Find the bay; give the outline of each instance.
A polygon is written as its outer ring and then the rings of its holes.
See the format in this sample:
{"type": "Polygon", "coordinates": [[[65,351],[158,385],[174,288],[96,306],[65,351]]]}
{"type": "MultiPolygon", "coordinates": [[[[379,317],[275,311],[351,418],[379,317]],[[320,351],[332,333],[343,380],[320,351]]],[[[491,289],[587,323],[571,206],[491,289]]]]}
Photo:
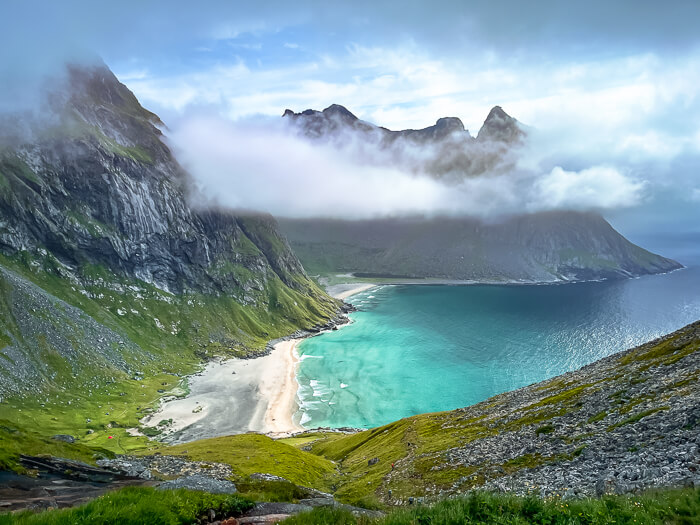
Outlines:
{"type": "Polygon", "coordinates": [[[486,285],[456,286],[413,285],[381,286],[349,298],[359,311],[351,314],[352,325],[305,340],[298,346],[301,359],[298,370],[300,409],[295,418],[306,427],[373,427],[415,414],[445,410],[471,405],[501,392],[512,390],[577,368],[614,353],[642,343],[700,319],[700,266],[665,274],[624,280],[540,286],[486,285]]]}

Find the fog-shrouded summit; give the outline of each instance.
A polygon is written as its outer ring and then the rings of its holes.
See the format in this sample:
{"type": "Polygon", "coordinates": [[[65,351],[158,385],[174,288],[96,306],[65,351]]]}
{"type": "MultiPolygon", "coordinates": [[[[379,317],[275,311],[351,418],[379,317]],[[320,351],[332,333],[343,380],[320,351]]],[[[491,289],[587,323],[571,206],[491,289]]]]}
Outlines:
{"type": "MultiPolygon", "coordinates": [[[[340,130],[344,125],[369,132],[377,131],[382,138],[388,142],[401,138],[410,138],[418,141],[443,140],[454,135],[464,140],[475,140],[458,117],[440,117],[434,125],[419,129],[408,129],[395,131],[363,121],[342,105],[334,104],[321,111],[309,109],[296,113],[290,109],[284,110],[283,117],[290,119],[302,129],[304,133],[313,138],[320,138],[322,134],[340,130]]],[[[475,139],[484,142],[500,142],[513,143],[525,137],[526,133],[520,123],[514,118],[509,115],[499,106],[495,106],[490,111],[475,139]]]]}
{"type": "Polygon", "coordinates": [[[0,312],[0,343],[12,366],[0,368],[0,397],[34,389],[88,391],[107,376],[111,383],[135,370],[183,369],[197,361],[194,355],[215,347],[217,352],[256,353],[268,339],[326,322],[338,312],[338,305],[310,280],[270,215],[250,212],[246,214],[214,207],[199,210],[190,204],[194,183],[162,140],[161,119],[141,106],[134,94],[103,65],[68,67],[66,81],[51,92],[49,118],[29,119],[26,134],[16,136],[0,148],[0,286],[3,291],[0,312]]]}
{"type": "Polygon", "coordinates": [[[524,139],[525,133],[518,124],[518,121],[509,115],[499,106],[495,106],[489,113],[485,121],[477,136],[477,140],[484,141],[497,141],[512,144],[524,139]]]}
{"type": "Polygon", "coordinates": [[[538,131],[522,124],[499,107],[492,108],[476,136],[471,135],[458,116],[443,116],[424,128],[392,130],[362,119],[342,105],[333,104],[322,110],[284,111],[281,119],[260,117],[237,121],[204,114],[194,114],[179,121],[168,134],[168,140],[180,160],[195,177],[206,196],[226,206],[259,210],[286,217],[327,217],[359,219],[422,215],[433,217],[447,215],[496,220],[515,215],[554,210],[600,211],[635,206],[645,198],[646,182],[611,165],[577,165],[577,171],[566,169],[555,162],[546,144],[536,141],[538,131]]]}
{"type": "Polygon", "coordinates": [[[492,175],[501,175],[515,170],[516,149],[524,140],[525,132],[516,119],[509,116],[499,107],[492,109],[476,139],[472,136],[458,117],[441,117],[431,126],[419,129],[392,130],[360,120],[346,108],[338,104],[333,104],[322,111],[308,110],[297,113],[287,109],[283,116],[304,136],[316,141],[328,143],[341,150],[356,146],[369,162],[398,168],[407,173],[426,175],[450,185],[460,184],[466,178],[487,174],[492,175]]]}

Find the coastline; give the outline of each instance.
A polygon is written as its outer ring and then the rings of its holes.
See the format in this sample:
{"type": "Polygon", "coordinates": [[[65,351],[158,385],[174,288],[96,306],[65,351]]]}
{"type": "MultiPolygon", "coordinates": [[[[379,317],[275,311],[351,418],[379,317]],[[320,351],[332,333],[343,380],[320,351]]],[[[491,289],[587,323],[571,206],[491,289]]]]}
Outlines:
{"type": "Polygon", "coordinates": [[[294,416],[298,409],[297,396],[299,386],[297,380],[296,373],[299,360],[296,350],[297,344],[303,339],[293,339],[277,343],[271,355],[276,353],[277,374],[263,376],[258,390],[267,403],[267,408],[265,414],[263,432],[272,437],[285,437],[304,430],[302,426],[294,422],[294,416]]]}
{"type": "Polygon", "coordinates": [[[378,284],[372,283],[359,282],[357,283],[345,283],[328,286],[326,290],[328,294],[335,299],[344,300],[351,296],[378,286],[378,284]]]}
{"type": "MultiPolygon", "coordinates": [[[[182,443],[212,437],[250,432],[262,433],[275,437],[289,436],[306,429],[294,419],[299,409],[297,371],[300,361],[296,347],[303,339],[297,338],[277,341],[267,355],[252,359],[234,359],[210,362],[199,372],[189,377],[189,394],[184,398],[162,402],[159,409],[142,420],[143,426],[156,427],[164,431],[158,438],[168,443],[182,443]]],[[[330,285],[327,292],[335,298],[343,299],[381,285],[365,282],[330,285]]],[[[423,282],[422,284],[464,285],[468,283],[442,282],[423,282]]]]}
{"type": "MultiPolygon", "coordinates": [[[[276,342],[268,355],[252,359],[234,359],[210,362],[199,372],[189,377],[189,393],[186,397],[162,402],[159,409],[142,420],[144,426],[164,429],[160,439],[167,443],[176,444],[218,436],[251,432],[262,433],[274,438],[285,437],[305,429],[293,420],[299,406],[297,401],[298,385],[296,374],[299,361],[296,346],[304,339],[296,338],[276,342]],[[158,425],[164,421],[170,422],[166,425],[158,425]]],[[[340,284],[337,290],[329,290],[329,295],[341,300],[377,286],[369,283],[340,284]]]]}
{"type": "Polygon", "coordinates": [[[167,443],[176,444],[225,435],[255,432],[280,437],[304,430],[292,420],[297,408],[296,356],[295,350],[300,338],[277,343],[269,354],[253,359],[236,359],[209,362],[202,371],[189,377],[189,393],[186,397],[163,402],[159,409],[142,420],[143,426],[156,427],[165,430],[159,439],[167,443]],[[166,425],[158,425],[163,421],[171,421],[166,425]]]}

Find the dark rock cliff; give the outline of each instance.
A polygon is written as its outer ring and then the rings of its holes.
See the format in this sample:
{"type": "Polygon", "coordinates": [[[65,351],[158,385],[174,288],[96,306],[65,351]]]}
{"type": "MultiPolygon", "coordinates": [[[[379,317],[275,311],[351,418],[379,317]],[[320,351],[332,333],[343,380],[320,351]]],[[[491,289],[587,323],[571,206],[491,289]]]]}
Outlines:
{"type": "Polygon", "coordinates": [[[288,286],[302,291],[306,278],[302,267],[279,232],[272,216],[241,216],[229,211],[213,209],[203,211],[192,207],[187,200],[189,179],[160,138],[159,118],[141,107],[132,93],[105,67],[96,66],[91,68],[69,68],[67,95],[54,97],[53,104],[59,121],[35,130],[33,141],[0,152],[0,251],[10,255],[20,251],[47,250],[70,269],[89,263],[102,265],[121,275],[136,278],[173,293],[188,291],[245,295],[242,291],[263,289],[267,280],[274,274],[288,286]],[[249,272],[232,272],[236,265],[249,272]]]}

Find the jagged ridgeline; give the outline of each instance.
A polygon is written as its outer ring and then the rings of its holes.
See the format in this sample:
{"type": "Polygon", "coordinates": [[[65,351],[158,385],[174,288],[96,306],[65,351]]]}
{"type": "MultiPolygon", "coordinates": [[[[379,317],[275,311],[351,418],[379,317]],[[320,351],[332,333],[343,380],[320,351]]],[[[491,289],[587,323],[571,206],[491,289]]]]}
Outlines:
{"type": "MultiPolygon", "coordinates": [[[[621,235],[598,213],[561,210],[493,218],[488,222],[473,217],[413,218],[385,218],[357,221],[338,219],[280,219],[280,226],[307,270],[319,274],[355,272],[361,277],[431,278],[496,282],[546,282],[617,278],[665,272],[682,267],[677,262],[652,253],[630,242],[621,235]]],[[[407,170],[417,170],[447,184],[458,184],[468,178],[487,177],[494,174],[508,176],[515,168],[520,147],[528,141],[528,129],[498,106],[491,110],[477,136],[473,137],[457,117],[440,118],[435,125],[423,129],[394,131],[360,120],[342,106],[333,105],[322,111],[307,110],[297,114],[288,109],[283,116],[305,136],[314,141],[341,144],[349,137],[377,148],[395,165],[407,170]]]]}
{"type": "Polygon", "coordinates": [[[160,118],[143,108],[135,97],[103,64],[89,67],[69,67],[65,81],[49,93],[42,118],[13,115],[5,118],[0,155],[0,397],[66,389],[91,392],[122,380],[187,371],[201,356],[224,353],[249,354],[260,350],[267,340],[327,321],[339,306],[309,279],[270,215],[242,215],[219,209],[198,209],[189,204],[190,179],[161,140],[160,118]]]}

